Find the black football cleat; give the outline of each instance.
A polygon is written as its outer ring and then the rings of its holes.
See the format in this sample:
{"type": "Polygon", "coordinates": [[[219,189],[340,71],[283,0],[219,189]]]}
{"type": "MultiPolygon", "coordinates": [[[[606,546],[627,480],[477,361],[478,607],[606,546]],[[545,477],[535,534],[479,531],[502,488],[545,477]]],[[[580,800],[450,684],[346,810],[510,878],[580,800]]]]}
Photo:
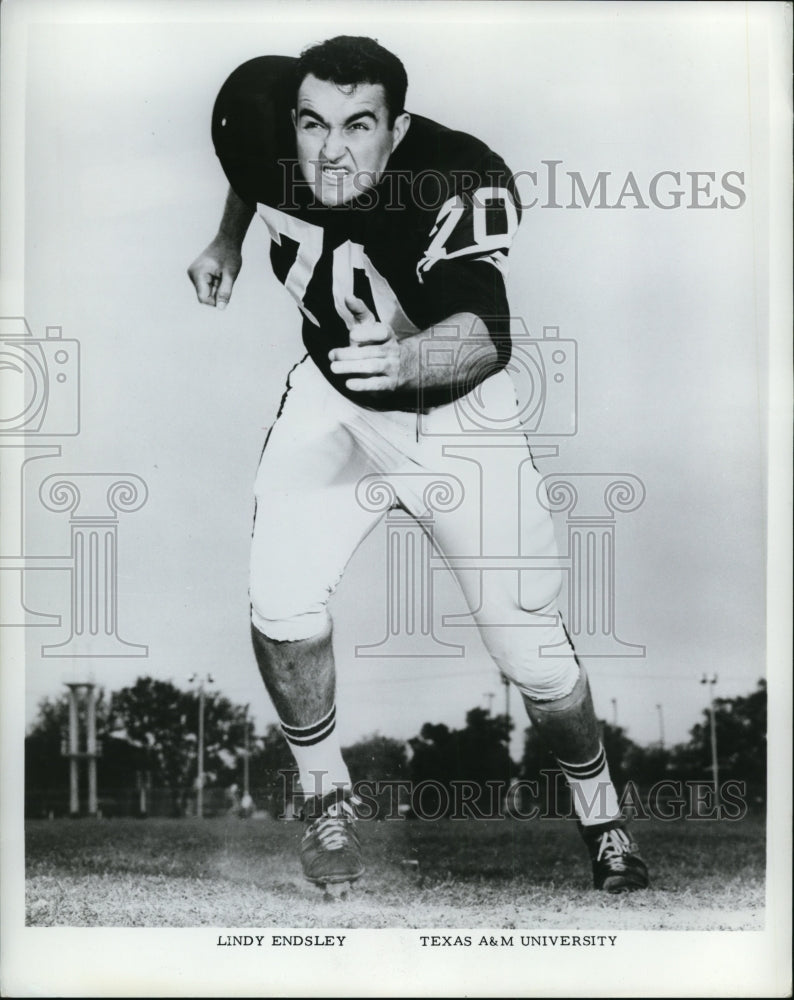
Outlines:
{"type": "Polygon", "coordinates": [[[579,825],[580,832],[588,848],[592,863],[594,888],[611,893],[621,893],[647,888],[649,884],[648,870],[639,853],[639,848],[627,828],[624,820],[619,819],[605,823],[589,826],[579,825]]]}
{"type": "Polygon", "coordinates": [[[300,815],[307,826],[300,845],[300,857],[303,873],[306,879],[328,891],[328,885],[340,886],[344,883],[351,884],[364,873],[359,837],[355,828],[356,818],[354,809],[355,799],[350,793],[335,790],[324,796],[315,796],[306,802],[300,815]]]}

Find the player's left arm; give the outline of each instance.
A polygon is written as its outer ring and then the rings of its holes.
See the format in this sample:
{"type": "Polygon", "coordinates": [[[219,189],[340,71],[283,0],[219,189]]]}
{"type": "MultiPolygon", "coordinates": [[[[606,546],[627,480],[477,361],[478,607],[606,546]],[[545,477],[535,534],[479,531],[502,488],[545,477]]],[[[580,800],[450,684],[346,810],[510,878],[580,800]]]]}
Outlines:
{"type": "Polygon", "coordinates": [[[488,328],[480,317],[470,312],[455,313],[421,333],[400,339],[389,324],[379,322],[361,299],[348,297],[344,301],[354,318],[350,333],[350,347],[333,349],[329,354],[332,373],[348,377],[345,384],[348,390],[355,392],[384,392],[453,387],[468,391],[487,374],[497,371],[502,366],[497,348],[490,338],[488,328]],[[460,343],[468,339],[477,341],[478,350],[474,352],[450,352],[449,363],[421,368],[422,342],[433,337],[439,328],[448,338],[452,333],[460,343]]]}
{"type": "Polygon", "coordinates": [[[521,218],[511,176],[503,162],[489,153],[487,183],[472,192],[450,198],[438,212],[416,274],[422,291],[423,330],[407,337],[398,335],[387,323],[379,322],[361,299],[344,300],[354,319],[349,332],[351,346],[330,351],[331,372],[346,377],[346,389],[355,392],[387,392],[449,387],[465,393],[507,364],[511,354],[510,313],[505,287],[508,251],[521,218]],[[448,351],[436,352],[432,366],[423,363],[426,353],[422,345],[440,334],[448,351]],[[475,340],[476,350],[464,349],[475,340]],[[439,360],[444,353],[449,358],[446,364],[439,360]]]}

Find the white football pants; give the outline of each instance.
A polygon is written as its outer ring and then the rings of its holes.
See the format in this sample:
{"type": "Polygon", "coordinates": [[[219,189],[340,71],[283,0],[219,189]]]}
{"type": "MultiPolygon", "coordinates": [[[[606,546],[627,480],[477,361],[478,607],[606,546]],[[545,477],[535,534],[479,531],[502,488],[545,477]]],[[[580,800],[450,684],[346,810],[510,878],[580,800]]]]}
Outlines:
{"type": "Polygon", "coordinates": [[[401,411],[376,412],[354,404],[332,388],[308,356],[291,371],[279,414],[268,435],[255,482],[256,511],[251,554],[250,594],[253,625],[264,635],[280,642],[313,638],[328,627],[327,603],[356,547],[384,514],[373,508],[374,477],[386,477],[397,504],[416,517],[432,514],[431,540],[439,553],[453,561],[452,567],[488,651],[504,675],[533,700],[555,700],[571,692],[580,672],[555,608],[561,580],[551,516],[539,498],[540,478],[516,419],[516,396],[510,376],[503,371],[482,382],[468,397],[419,415],[401,411]],[[466,433],[465,413],[487,414],[486,427],[502,429],[495,437],[466,433]],[[489,570],[454,567],[455,557],[492,556],[489,570]],[[538,568],[515,569],[516,556],[538,558],[538,568]],[[557,646],[553,656],[540,656],[540,647],[557,646]],[[435,476],[446,488],[427,492],[435,476]]]}

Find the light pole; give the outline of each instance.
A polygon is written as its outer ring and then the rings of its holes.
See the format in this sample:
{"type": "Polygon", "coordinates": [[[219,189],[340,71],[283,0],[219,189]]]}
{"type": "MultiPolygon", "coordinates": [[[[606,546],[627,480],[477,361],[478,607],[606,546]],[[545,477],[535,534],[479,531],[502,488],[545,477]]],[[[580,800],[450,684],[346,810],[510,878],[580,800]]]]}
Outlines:
{"type": "Polygon", "coordinates": [[[198,687],[199,704],[197,762],[197,791],[196,808],[198,818],[203,818],[204,755],[204,723],[205,701],[205,684],[215,683],[211,675],[201,676],[194,673],[189,679],[189,683],[196,683],[198,687]]]}
{"type": "Polygon", "coordinates": [[[719,785],[718,762],[717,747],[716,724],[714,698],[714,688],[718,679],[716,672],[709,679],[705,673],[699,683],[709,685],[709,704],[711,749],[713,780],[714,786],[715,804],[719,802],[719,785]]]}
{"type": "Polygon", "coordinates": [[[617,699],[613,697],[611,701],[613,713],[613,726],[617,727],[618,723],[617,706],[617,699]]]}
{"type": "Polygon", "coordinates": [[[490,716],[491,713],[493,700],[496,695],[492,692],[484,692],[484,697],[488,699],[488,705],[487,712],[490,716]]]}
{"type": "Polygon", "coordinates": [[[502,682],[505,688],[505,715],[508,720],[510,719],[510,692],[511,682],[507,677],[503,677],[502,682]]]}
{"type": "Polygon", "coordinates": [[[665,742],[664,728],[663,707],[661,703],[657,703],[656,706],[659,718],[659,730],[660,736],[659,743],[661,748],[664,748],[665,742]]]}
{"type": "Polygon", "coordinates": [[[243,801],[247,801],[249,794],[249,740],[248,717],[248,712],[249,706],[246,705],[244,721],[244,778],[243,801]]]}

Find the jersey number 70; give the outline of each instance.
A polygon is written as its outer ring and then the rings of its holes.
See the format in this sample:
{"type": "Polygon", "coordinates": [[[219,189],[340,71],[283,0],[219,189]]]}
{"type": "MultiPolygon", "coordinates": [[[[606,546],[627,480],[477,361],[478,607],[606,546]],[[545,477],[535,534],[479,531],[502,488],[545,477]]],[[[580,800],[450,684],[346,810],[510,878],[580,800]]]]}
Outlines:
{"type": "MultiPolygon", "coordinates": [[[[390,325],[397,333],[406,335],[417,332],[418,328],[407,317],[387,279],[375,268],[362,245],[348,240],[333,250],[332,269],[332,287],[328,290],[336,311],[350,330],[355,320],[345,304],[345,298],[354,295],[354,271],[363,271],[368,280],[379,320],[390,325]]],[[[279,246],[283,246],[286,238],[296,247],[294,260],[284,276],[279,276],[305,316],[318,328],[322,325],[304,303],[307,289],[324,251],[324,232],[322,228],[266,205],[258,204],[258,211],[266,223],[271,239],[279,246]]]]}

